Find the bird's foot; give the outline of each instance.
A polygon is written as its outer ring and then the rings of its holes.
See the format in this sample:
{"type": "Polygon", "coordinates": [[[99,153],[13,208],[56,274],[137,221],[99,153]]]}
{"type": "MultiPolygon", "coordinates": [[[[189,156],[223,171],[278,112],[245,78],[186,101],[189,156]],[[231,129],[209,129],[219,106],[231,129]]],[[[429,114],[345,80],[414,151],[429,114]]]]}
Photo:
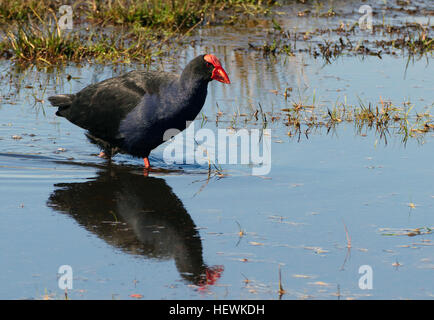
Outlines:
{"type": "Polygon", "coordinates": [[[104,151],[101,151],[98,156],[99,157],[103,159],[107,159],[107,160],[111,161],[111,156],[107,155],[104,151]]]}

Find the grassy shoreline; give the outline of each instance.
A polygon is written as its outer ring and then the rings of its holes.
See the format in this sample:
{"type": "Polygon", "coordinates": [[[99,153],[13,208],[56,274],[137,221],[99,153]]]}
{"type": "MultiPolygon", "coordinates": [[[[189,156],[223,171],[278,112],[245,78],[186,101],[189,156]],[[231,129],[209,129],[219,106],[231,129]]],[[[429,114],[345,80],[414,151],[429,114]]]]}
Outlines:
{"type": "Polygon", "coordinates": [[[267,13],[268,8],[276,4],[276,0],[83,0],[79,1],[65,0],[0,0],[0,24],[14,22],[27,22],[36,18],[49,16],[54,12],[58,13],[61,5],[71,5],[73,13],[73,18],[79,22],[99,23],[117,25],[125,25],[138,24],[142,26],[175,30],[191,27],[207,14],[207,19],[214,19],[217,12],[228,10],[239,13],[267,13]]]}
{"type": "MultiPolygon", "coordinates": [[[[293,56],[300,53],[322,58],[329,64],[343,55],[381,56],[386,54],[416,56],[433,56],[434,50],[433,27],[416,24],[393,26],[382,24],[373,25],[373,39],[361,37],[357,23],[352,25],[342,23],[336,28],[328,27],[305,31],[286,31],[274,18],[279,16],[279,3],[274,0],[134,0],[88,0],[76,1],[54,0],[0,0],[0,58],[10,59],[20,65],[39,64],[53,65],[70,62],[94,61],[98,63],[125,63],[136,62],[148,65],[157,57],[168,52],[173,52],[193,30],[207,24],[241,24],[244,18],[257,21],[267,20],[267,26],[262,29],[264,44],[250,44],[248,49],[262,52],[264,56],[275,55],[284,55],[293,56]],[[59,20],[61,15],[58,8],[68,3],[72,6],[73,30],[62,30],[59,20]],[[323,38],[324,33],[328,35],[328,39],[323,38]]],[[[334,10],[334,14],[325,18],[340,19],[334,10]]]]}
{"type": "Polygon", "coordinates": [[[0,56],[22,64],[42,63],[51,65],[69,61],[76,62],[93,59],[97,62],[125,63],[135,61],[146,64],[150,63],[153,57],[162,54],[163,48],[167,49],[202,23],[222,20],[222,15],[229,12],[240,14],[266,14],[276,1],[246,0],[203,0],[199,1],[185,0],[97,0],[79,1],[23,0],[0,0],[0,56]],[[72,8],[73,30],[62,29],[59,20],[61,16],[59,12],[61,5],[69,3],[72,8]]]}

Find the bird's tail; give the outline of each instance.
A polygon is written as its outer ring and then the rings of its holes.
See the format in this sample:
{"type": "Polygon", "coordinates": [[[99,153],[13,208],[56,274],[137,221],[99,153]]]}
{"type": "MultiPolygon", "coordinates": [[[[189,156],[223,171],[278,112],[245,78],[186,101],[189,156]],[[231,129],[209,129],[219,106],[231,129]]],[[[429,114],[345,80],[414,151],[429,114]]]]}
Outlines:
{"type": "Polygon", "coordinates": [[[71,106],[74,96],[73,94],[59,94],[61,95],[57,95],[49,97],[48,99],[52,105],[53,106],[59,107],[56,113],[56,115],[60,116],[64,116],[63,112],[71,106]]]}
{"type": "Polygon", "coordinates": [[[52,96],[48,98],[48,99],[52,105],[52,106],[63,107],[71,106],[74,95],[72,94],[60,94],[58,95],[52,96]]]}

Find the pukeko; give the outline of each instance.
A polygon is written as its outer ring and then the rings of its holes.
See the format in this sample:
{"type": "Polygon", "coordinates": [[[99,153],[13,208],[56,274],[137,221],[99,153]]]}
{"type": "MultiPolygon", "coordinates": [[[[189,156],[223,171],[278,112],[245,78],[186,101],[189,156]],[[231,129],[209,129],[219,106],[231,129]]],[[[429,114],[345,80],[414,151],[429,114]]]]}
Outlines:
{"type": "Polygon", "coordinates": [[[117,153],[126,153],[144,159],[145,169],[151,167],[148,158],[151,151],[164,142],[163,137],[167,129],[185,130],[188,121],[193,121],[204,105],[207,94],[208,83],[213,79],[229,85],[230,81],[219,60],[213,54],[205,54],[197,57],[190,61],[180,76],[162,72],[134,71],[90,85],[75,94],[62,94],[49,97],[50,103],[58,108],[56,115],[64,117],[74,124],[87,130],[86,134],[90,141],[98,145],[102,150],[100,156],[110,158],[117,153]]]}

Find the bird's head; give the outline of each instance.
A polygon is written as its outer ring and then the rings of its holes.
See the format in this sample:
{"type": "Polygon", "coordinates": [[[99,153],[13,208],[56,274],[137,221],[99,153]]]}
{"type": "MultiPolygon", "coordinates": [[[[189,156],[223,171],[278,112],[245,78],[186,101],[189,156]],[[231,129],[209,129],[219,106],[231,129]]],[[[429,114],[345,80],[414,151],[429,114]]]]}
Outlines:
{"type": "Polygon", "coordinates": [[[197,57],[190,62],[187,66],[185,70],[187,74],[191,76],[192,72],[197,80],[198,76],[201,80],[208,81],[216,80],[223,83],[230,84],[230,81],[228,76],[217,57],[211,54],[206,54],[197,57]]]}
{"type": "Polygon", "coordinates": [[[211,71],[211,79],[216,80],[223,83],[230,84],[230,81],[227,74],[226,73],[217,57],[211,54],[205,54],[203,58],[206,63],[208,70],[211,71]]]}

